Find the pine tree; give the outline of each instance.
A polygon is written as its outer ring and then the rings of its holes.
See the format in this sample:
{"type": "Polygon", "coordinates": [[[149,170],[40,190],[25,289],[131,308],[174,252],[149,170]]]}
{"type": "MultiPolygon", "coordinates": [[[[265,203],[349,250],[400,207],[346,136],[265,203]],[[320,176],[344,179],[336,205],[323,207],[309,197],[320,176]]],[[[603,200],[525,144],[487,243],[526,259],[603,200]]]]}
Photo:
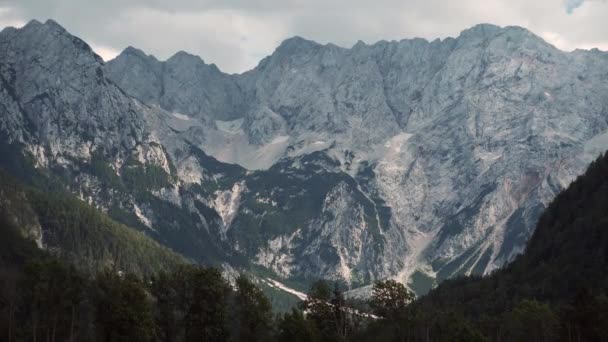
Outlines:
{"type": "Polygon", "coordinates": [[[278,334],[277,339],[281,342],[314,342],[319,341],[319,333],[315,326],[314,322],[306,319],[303,312],[297,308],[293,308],[291,312],[286,313],[278,319],[277,325],[278,327],[278,334]]]}
{"type": "Polygon", "coordinates": [[[108,342],[151,341],[154,337],[155,328],[152,309],[151,297],[146,291],[144,283],[133,274],[123,274],[114,270],[106,270],[98,275],[95,282],[95,323],[99,340],[108,342]]]}

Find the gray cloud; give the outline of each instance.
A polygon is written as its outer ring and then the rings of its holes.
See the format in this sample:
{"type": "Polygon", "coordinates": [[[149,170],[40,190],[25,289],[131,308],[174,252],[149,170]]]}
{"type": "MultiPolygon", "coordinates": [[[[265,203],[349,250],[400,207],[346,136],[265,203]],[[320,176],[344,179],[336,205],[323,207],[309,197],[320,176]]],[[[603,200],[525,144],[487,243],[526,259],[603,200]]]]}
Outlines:
{"type": "Polygon", "coordinates": [[[526,27],[560,48],[566,49],[598,47],[608,51],[608,25],[604,24],[608,11],[608,6],[604,0],[427,0],[423,2],[412,0],[347,0],[175,0],[171,1],[159,0],[0,0],[0,26],[18,26],[33,18],[43,21],[52,17],[74,34],[84,39],[105,58],[110,58],[128,45],[137,47],[162,59],[166,59],[177,51],[183,50],[200,55],[207,63],[216,63],[223,71],[238,72],[254,67],[263,56],[270,54],[280,41],[296,34],[323,43],[329,42],[348,47],[360,40],[370,43],[380,40],[394,40],[417,37],[432,39],[458,35],[460,31],[478,23],[487,22],[503,25],[518,25],[526,27]]]}

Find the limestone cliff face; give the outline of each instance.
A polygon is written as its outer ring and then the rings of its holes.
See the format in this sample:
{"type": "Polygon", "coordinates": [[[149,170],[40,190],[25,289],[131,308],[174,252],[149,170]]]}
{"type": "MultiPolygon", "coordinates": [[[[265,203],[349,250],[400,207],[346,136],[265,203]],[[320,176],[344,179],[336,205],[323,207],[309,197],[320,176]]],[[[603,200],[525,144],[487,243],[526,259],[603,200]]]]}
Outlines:
{"type": "Polygon", "coordinates": [[[6,28],[0,35],[0,70],[2,77],[1,102],[4,110],[0,118],[3,130],[9,136],[9,140],[26,144],[37,156],[40,162],[45,163],[50,157],[55,161],[74,158],[88,160],[95,149],[101,149],[117,157],[134,148],[146,139],[141,106],[106,78],[102,69],[103,61],[95,55],[86,43],[68,33],[56,23],[50,20],[43,24],[33,21],[21,29],[6,28]]]}
{"type": "MultiPolygon", "coordinates": [[[[181,52],[164,62],[131,47],[105,65],[86,45],[53,22],[31,23],[19,30],[7,28],[0,35],[2,129],[7,141],[21,141],[42,168],[58,162],[77,174],[72,158],[89,164],[94,151],[105,151],[119,177],[125,178],[121,165],[135,158],[139,165],[159,166],[169,177],[168,182],[148,191],[161,202],[152,204],[133,198],[123,206],[168,244],[196,258],[196,239],[205,240],[225,252],[213,256],[220,260],[247,260],[265,266],[284,278],[323,277],[345,280],[356,287],[378,278],[391,277],[427,284],[458,274],[486,273],[504,264],[524,248],[540,210],[608,145],[608,54],[597,50],[562,52],[523,28],[478,25],[453,38],[429,42],[423,39],[357,44],[349,49],[316,43],[297,37],[286,40],[252,71],[228,76],[196,56],[181,52]],[[184,232],[191,244],[186,248],[156,211],[162,203],[171,203],[199,230],[184,232]]],[[[82,189],[104,182],[93,173],[82,189]]],[[[91,201],[109,203],[91,190],[91,201]]]]}

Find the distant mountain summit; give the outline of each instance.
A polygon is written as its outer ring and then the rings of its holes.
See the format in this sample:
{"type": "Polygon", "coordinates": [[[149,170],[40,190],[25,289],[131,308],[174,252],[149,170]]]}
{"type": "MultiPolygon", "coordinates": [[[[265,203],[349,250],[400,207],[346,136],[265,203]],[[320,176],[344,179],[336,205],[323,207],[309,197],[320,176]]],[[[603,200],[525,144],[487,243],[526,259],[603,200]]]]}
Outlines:
{"type": "Polygon", "coordinates": [[[496,269],[522,251],[543,208],[608,145],[608,53],[593,51],[562,52],[524,28],[482,24],[462,32],[459,37],[432,41],[413,39],[367,44],[359,43],[350,49],[316,43],[296,36],[285,41],[251,71],[230,76],[200,58],[180,51],[165,62],[129,46],[115,59],[104,64],[83,41],[72,36],[53,21],[32,22],[20,29],[4,29],[0,35],[0,126],[5,145],[18,146],[40,168],[64,177],[65,185],[118,220],[136,226],[183,255],[204,262],[227,263],[236,267],[253,265],[275,277],[302,283],[318,277],[343,280],[354,288],[378,279],[396,276],[421,293],[439,281],[460,274],[484,274],[496,269]]]}

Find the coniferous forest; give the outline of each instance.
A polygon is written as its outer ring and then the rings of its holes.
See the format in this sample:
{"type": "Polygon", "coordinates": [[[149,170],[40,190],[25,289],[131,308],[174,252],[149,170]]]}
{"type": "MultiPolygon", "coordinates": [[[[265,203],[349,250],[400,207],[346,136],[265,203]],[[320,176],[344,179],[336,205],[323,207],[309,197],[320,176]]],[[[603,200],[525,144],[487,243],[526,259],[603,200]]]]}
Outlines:
{"type": "Polygon", "coordinates": [[[97,210],[63,192],[44,192],[29,188],[5,173],[0,173],[0,341],[377,341],[608,341],[608,156],[602,156],[590,165],[589,169],[556,198],[543,213],[525,252],[503,269],[485,277],[464,277],[446,281],[418,300],[403,284],[390,280],[376,282],[367,300],[347,298],[341,285],[318,280],[310,287],[308,298],[285,312],[274,310],[258,279],[247,275],[228,277],[216,268],[192,264],[142,234],[115,222],[97,210]],[[43,233],[48,244],[41,249],[35,243],[43,233]]]}

